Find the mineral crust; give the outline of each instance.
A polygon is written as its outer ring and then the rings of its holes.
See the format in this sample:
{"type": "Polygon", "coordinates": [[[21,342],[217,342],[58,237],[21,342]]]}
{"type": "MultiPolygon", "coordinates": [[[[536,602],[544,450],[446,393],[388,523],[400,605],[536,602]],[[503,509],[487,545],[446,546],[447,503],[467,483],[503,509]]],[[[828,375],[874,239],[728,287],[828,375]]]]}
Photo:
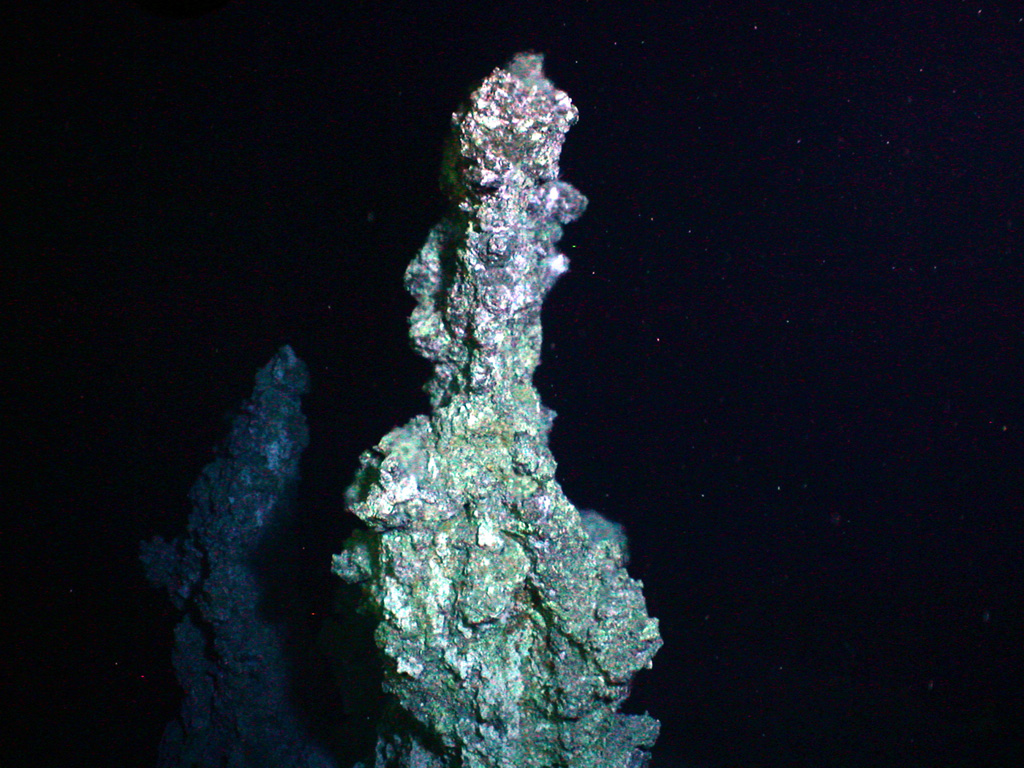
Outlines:
{"type": "Polygon", "coordinates": [[[541,302],[569,262],[556,248],[563,226],[583,214],[587,198],[559,177],[559,157],[565,134],[577,119],[577,108],[543,75],[541,55],[525,53],[492,72],[455,114],[441,179],[452,206],[407,269],[405,285],[418,302],[409,323],[413,347],[435,365],[427,389],[434,410],[391,432],[360,458],[360,468],[346,495],[347,507],[365,523],[334,558],[333,569],[344,581],[362,586],[364,610],[378,621],[375,637],[384,665],[384,687],[392,700],[381,724],[375,752],[364,764],[380,768],[638,768],[646,765],[660,726],[651,716],[619,714],[635,673],[648,667],[661,642],[657,620],[648,617],[641,585],[625,571],[625,541],[618,526],[589,511],[584,518],[560,490],[547,440],[554,413],[543,406],[531,380],[541,352],[541,302]]]}
{"type": "Polygon", "coordinates": [[[233,417],[231,429],[214,460],[203,469],[190,494],[192,505],[186,534],[168,542],[159,537],[141,546],[141,557],[150,583],[165,589],[182,618],[176,628],[173,666],[184,693],[181,714],[167,725],[159,750],[157,768],[265,768],[333,768],[336,764],[324,748],[311,739],[293,696],[295,660],[290,652],[285,611],[276,608],[282,594],[296,595],[272,554],[281,550],[281,534],[290,528],[301,455],[310,440],[300,401],[308,386],[307,368],[286,345],[257,373],[253,394],[233,417]]]}

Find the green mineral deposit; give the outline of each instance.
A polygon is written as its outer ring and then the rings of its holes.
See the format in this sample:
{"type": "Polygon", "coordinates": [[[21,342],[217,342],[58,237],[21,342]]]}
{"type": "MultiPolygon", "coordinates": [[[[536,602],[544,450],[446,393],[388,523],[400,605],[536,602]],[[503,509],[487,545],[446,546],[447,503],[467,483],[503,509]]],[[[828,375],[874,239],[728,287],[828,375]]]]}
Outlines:
{"type": "Polygon", "coordinates": [[[541,302],[569,262],[556,248],[563,226],[583,214],[587,198],[559,177],[558,161],[564,137],[577,118],[577,108],[543,75],[541,55],[524,52],[488,76],[455,114],[441,181],[452,205],[407,269],[404,284],[418,302],[409,322],[413,348],[435,365],[427,388],[433,412],[392,431],[360,458],[360,469],[346,496],[347,507],[366,524],[333,559],[333,571],[345,581],[362,587],[363,610],[374,618],[389,704],[379,728],[375,753],[362,765],[378,768],[640,768],[647,765],[660,725],[651,716],[619,714],[635,672],[648,667],[661,644],[657,620],[648,616],[640,583],[627,575],[624,537],[619,527],[590,511],[581,515],[558,485],[548,437],[554,414],[542,404],[531,378],[541,356],[541,302]]]}

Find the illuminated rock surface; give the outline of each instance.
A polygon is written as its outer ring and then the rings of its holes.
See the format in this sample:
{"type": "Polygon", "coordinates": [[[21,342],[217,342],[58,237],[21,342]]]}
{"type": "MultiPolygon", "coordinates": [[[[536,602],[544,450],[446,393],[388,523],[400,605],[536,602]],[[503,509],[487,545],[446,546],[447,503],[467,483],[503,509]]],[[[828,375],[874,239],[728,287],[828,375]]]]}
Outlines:
{"type": "Polygon", "coordinates": [[[489,76],[455,115],[441,182],[453,205],[406,271],[406,286],[418,301],[409,329],[414,348],[435,364],[427,389],[434,411],[392,431],[361,457],[361,467],[345,498],[349,508],[369,527],[354,534],[334,561],[334,572],[364,590],[363,610],[378,621],[375,638],[384,660],[384,687],[392,698],[379,730],[374,768],[552,768],[635,768],[646,765],[660,725],[652,717],[618,714],[636,672],[648,667],[661,642],[656,619],[648,617],[640,583],[627,576],[622,530],[592,512],[582,517],[555,482],[555,462],[547,443],[554,413],[542,405],[531,380],[541,352],[541,301],[569,263],[556,248],[563,226],[583,214],[587,199],[559,176],[558,158],[565,135],[578,116],[569,98],[543,76],[541,56],[521,53],[489,76]]]}

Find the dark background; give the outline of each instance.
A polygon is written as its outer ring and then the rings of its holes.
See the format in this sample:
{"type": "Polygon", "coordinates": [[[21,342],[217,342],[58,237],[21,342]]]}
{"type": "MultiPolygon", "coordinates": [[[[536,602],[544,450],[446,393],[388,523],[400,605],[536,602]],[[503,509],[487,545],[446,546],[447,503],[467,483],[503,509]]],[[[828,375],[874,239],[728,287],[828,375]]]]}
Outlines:
{"type": "Polygon", "coordinates": [[[429,369],[408,350],[402,271],[444,209],[436,177],[449,116],[471,85],[520,49],[546,52],[548,74],[581,110],[563,153],[563,173],[592,203],[562,242],[572,264],[545,306],[545,356],[536,383],[559,417],[551,440],[568,497],[626,523],[651,613],[661,618],[665,646],[636,687],[630,709],[650,711],[664,723],[653,766],[1020,766],[1024,683],[1024,311],[1024,9],[1014,2],[445,2],[235,1],[220,9],[40,0],[4,9],[0,93],[0,287],[3,311],[3,444],[1,765],[152,765],[163,726],[180,704],[170,665],[170,632],[177,618],[137,565],[138,540],[184,529],[188,488],[227,429],[226,415],[251,391],[253,373],[285,342],[310,365],[313,389],[305,401],[311,429],[299,523],[308,536],[308,587],[330,596],[329,560],[350,528],[340,502],[360,452],[428,406],[419,389],[429,369]]]}

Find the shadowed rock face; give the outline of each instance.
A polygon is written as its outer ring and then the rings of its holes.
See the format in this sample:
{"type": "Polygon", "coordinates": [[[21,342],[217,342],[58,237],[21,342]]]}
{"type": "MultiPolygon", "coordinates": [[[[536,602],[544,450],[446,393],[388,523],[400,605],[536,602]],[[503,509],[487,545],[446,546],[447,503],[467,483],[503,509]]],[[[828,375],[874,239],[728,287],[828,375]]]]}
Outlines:
{"type": "Polygon", "coordinates": [[[175,631],[173,665],[184,694],[181,714],[166,727],[159,751],[158,768],[211,768],[229,765],[241,768],[332,768],[337,763],[310,735],[307,720],[294,694],[301,681],[296,649],[313,642],[303,636],[292,610],[283,607],[304,599],[285,567],[289,561],[292,502],[299,479],[299,460],[308,443],[308,432],[300,401],[308,386],[307,368],[286,345],[257,373],[253,396],[240,407],[216,459],[205,467],[190,492],[192,506],[186,534],[170,542],[157,538],[141,546],[141,559],[151,584],[166,589],[174,606],[184,614],[175,631]]]}
{"type": "Polygon", "coordinates": [[[661,644],[657,621],[648,617],[640,585],[625,572],[625,543],[620,528],[589,512],[584,520],[559,487],[547,438],[554,414],[542,405],[531,380],[541,352],[541,301],[569,263],[556,249],[562,227],[583,213],[587,200],[571,185],[558,179],[561,144],[578,114],[568,97],[544,77],[540,55],[520,54],[492,73],[455,114],[441,181],[453,204],[407,269],[406,286],[418,302],[409,328],[414,349],[434,363],[434,375],[426,386],[434,411],[392,431],[361,457],[361,467],[345,498],[350,510],[366,523],[334,558],[334,573],[363,588],[363,609],[378,621],[375,638],[384,661],[384,688],[392,696],[370,764],[378,768],[551,768],[633,768],[646,765],[660,725],[652,717],[617,714],[636,671],[648,667],[661,644]]]}

